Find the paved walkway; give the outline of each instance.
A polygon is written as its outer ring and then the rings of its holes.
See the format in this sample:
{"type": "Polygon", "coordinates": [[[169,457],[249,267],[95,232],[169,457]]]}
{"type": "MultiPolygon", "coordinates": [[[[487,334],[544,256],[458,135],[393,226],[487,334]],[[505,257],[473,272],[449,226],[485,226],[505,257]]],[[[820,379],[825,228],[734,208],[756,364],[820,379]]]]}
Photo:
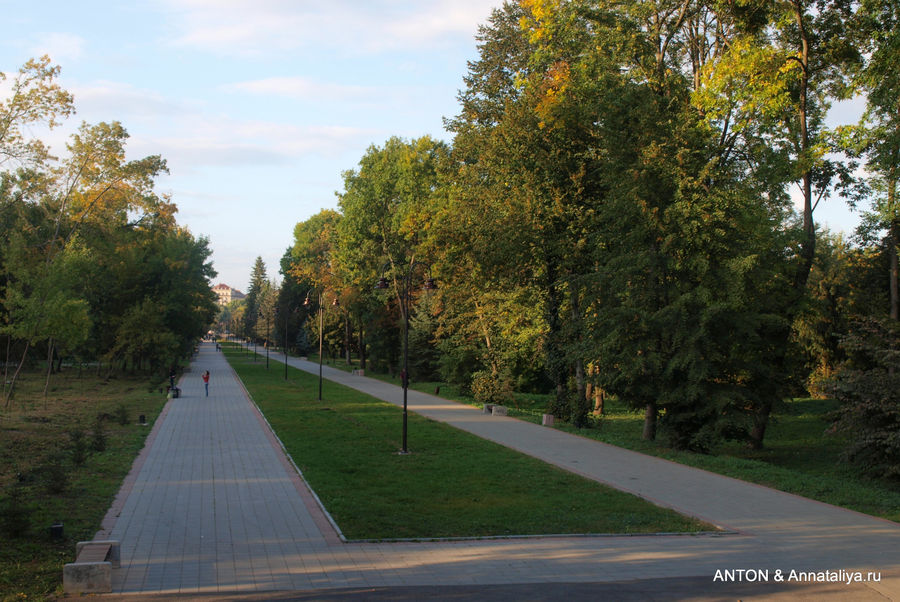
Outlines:
{"type": "MultiPolygon", "coordinates": [[[[532,584],[529,600],[571,596],[576,583],[594,596],[603,591],[622,598],[629,587],[641,599],[708,599],[742,598],[900,600],[900,525],[628,451],[514,419],[484,415],[480,410],[412,391],[408,392],[410,409],[736,532],[725,536],[564,537],[450,542],[342,543],[302,481],[297,476],[220,352],[205,344],[181,383],[183,397],[171,401],[155,424],[151,439],[97,537],[122,541],[122,568],[114,572],[114,591],[128,596],[135,593],[196,594],[316,590],[312,598],[342,592],[411,599],[437,585],[444,596],[510,591],[514,584],[532,584]],[[838,571],[817,577],[855,578],[855,571],[880,574],[880,581],[856,584],[789,581],[791,571],[838,571]],[[725,571],[769,570],[768,580],[760,573],[736,573],[736,583],[714,580],[725,571]],[[212,373],[209,398],[205,397],[200,374],[207,369],[212,373]]],[[[401,396],[399,387],[325,367],[325,377],[399,404],[401,396]]],[[[318,375],[318,365],[291,358],[289,364],[318,375]]],[[[275,370],[282,369],[281,356],[272,356],[275,370]]],[[[415,452],[415,431],[410,431],[409,448],[415,452]]]]}

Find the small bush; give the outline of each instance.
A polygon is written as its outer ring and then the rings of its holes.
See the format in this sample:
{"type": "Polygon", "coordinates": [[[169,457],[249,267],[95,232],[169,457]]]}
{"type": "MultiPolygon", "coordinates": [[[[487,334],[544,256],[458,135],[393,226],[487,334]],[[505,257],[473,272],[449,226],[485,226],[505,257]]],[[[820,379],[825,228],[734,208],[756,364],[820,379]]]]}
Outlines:
{"type": "Polygon", "coordinates": [[[841,345],[848,355],[848,360],[827,385],[826,390],[842,404],[835,416],[833,430],[848,434],[850,438],[844,457],[871,475],[900,481],[900,372],[897,368],[900,357],[900,329],[887,320],[867,319],[858,321],[842,341],[841,345]]]}
{"type": "Polygon", "coordinates": [[[66,454],[62,451],[56,451],[50,455],[44,463],[38,469],[41,481],[48,492],[52,494],[60,494],[68,488],[69,473],[66,461],[67,459],[66,454]]]}
{"type": "Polygon", "coordinates": [[[124,425],[122,426],[129,424],[130,421],[128,411],[124,404],[119,404],[115,410],[114,417],[119,425],[124,425]]]}
{"type": "Polygon", "coordinates": [[[103,417],[102,415],[98,415],[94,423],[91,444],[91,450],[98,453],[105,451],[107,446],[107,439],[103,417]]]}
{"type": "Polygon", "coordinates": [[[21,487],[12,487],[10,493],[6,496],[0,499],[0,531],[6,536],[12,538],[20,537],[28,533],[31,527],[34,508],[25,502],[24,498],[24,494],[21,487]]]}
{"type": "Polygon", "coordinates": [[[489,404],[510,405],[514,400],[512,380],[507,374],[501,373],[495,374],[489,371],[479,371],[472,374],[472,382],[471,386],[474,398],[478,403],[489,404]]]}
{"type": "Polygon", "coordinates": [[[86,462],[88,455],[88,443],[84,431],[80,429],[76,429],[69,432],[71,456],[72,461],[75,466],[82,466],[86,462]]]}

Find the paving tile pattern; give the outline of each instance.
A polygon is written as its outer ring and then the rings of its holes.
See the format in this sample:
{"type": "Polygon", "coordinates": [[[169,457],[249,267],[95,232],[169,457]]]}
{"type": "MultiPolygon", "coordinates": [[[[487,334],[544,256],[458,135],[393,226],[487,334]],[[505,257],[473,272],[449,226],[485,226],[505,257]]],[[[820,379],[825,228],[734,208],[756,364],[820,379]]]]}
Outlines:
{"type": "MultiPolygon", "coordinates": [[[[181,380],[182,398],[171,400],[98,536],[122,542],[122,568],[113,572],[113,588],[116,593],[206,594],[353,588],[616,582],[625,580],[700,577],[713,581],[717,571],[728,569],[768,569],[771,583],[777,571],[861,570],[881,573],[881,581],[853,587],[887,599],[900,598],[900,525],[631,452],[514,419],[484,415],[478,410],[410,391],[410,409],[450,424],[731,530],[734,534],[711,536],[557,537],[444,542],[342,543],[215,346],[203,345],[189,372],[181,380]],[[200,374],[207,369],[212,373],[209,397],[205,397],[200,374]]],[[[399,404],[399,388],[377,381],[325,368],[326,377],[399,404]]],[[[292,359],[291,364],[317,374],[319,365],[292,359]]],[[[415,452],[415,432],[410,431],[410,449],[415,452]]],[[[282,367],[272,356],[273,370],[282,367]]]]}

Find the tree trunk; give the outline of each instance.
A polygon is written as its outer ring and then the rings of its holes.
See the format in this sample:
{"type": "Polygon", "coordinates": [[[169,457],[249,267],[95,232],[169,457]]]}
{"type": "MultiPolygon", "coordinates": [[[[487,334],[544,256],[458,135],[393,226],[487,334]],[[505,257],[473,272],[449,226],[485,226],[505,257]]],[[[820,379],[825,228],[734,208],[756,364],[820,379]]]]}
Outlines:
{"type": "Polygon", "coordinates": [[[645,408],[645,414],[642,435],[642,439],[651,441],[655,440],[657,424],[657,407],[656,402],[649,402],[645,408]]]}
{"type": "Polygon", "coordinates": [[[54,342],[52,336],[48,342],[47,372],[45,382],[45,386],[43,392],[43,396],[46,402],[53,366],[53,362],[54,342]]]}
{"type": "Polygon", "coordinates": [[[889,227],[888,248],[890,264],[890,317],[896,321],[900,318],[900,291],[898,291],[898,273],[900,269],[898,265],[898,245],[900,245],[900,217],[898,213],[896,194],[897,190],[897,167],[892,165],[888,172],[887,183],[887,206],[890,222],[889,227]]]}
{"type": "MultiPolygon", "coordinates": [[[[813,212],[812,170],[808,166],[802,176],[803,212],[803,237],[800,242],[799,263],[794,280],[794,290],[796,301],[803,299],[815,256],[816,242],[813,212]]],[[[810,42],[804,21],[801,2],[794,2],[795,10],[794,16],[798,26],[799,40],[799,59],[801,67],[799,98],[799,137],[797,151],[798,161],[806,157],[810,148],[808,102],[810,77],[809,60],[810,42]]],[[[774,404],[770,401],[764,403],[757,409],[750,435],[750,446],[754,449],[762,449],[768,422],[774,404]]],[[[797,310],[794,306],[786,317],[788,323],[792,323],[797,310]]],[[[789,327],[784,335],[786,343],[792,334],[789,327]]],[[[784,368],[784,357],[780,366],[784,368]]]]}
{"type": "Polygon", "coordinates": [[[362,370],[366,370],[366,347],[364,335],[364,327],[361,319],[359,326],[358,338],[359,344],[360,366],[362,370]]]}
{"type": "MultiPolygon", "coordinates": [[[[799,148],[797,148],[798,162],[806,157],[810,148],[809,119],[809,108],[808,104],[810,75],[809,60],[810,42],[803,18],[803,10],[800,2],[795,2],[795,18],[797,22],[799,34],[799,59],[801,66],[799,97],[799,148]]],[[[803,215],[803,238],[800,242],[800,265],[795,278],[795,286],[798,291],[805,290],[815,255],[815,249],[816,243],[813,210],[812,172],[811,167],[807,167],[802,175],[803,215]]]]}
{"type": "Polygon", "coordinates": [[[898,291],[898,276],[900,276],[900,260],[898,260],[898,244],[900,244],[900,221],[894,220],[891,225],[889,238],[890,278],[890,317],[896,321],[900,318],[900,291],[898,291]]]}
{"type": "Polygon", "coordinates": [[[8,370],[10,354],[11,346],[11,335],[7,335],[7,341],[5,357],[3,375],[3,395],[5,400],[7,382],[8,376],[8,370]]]}
{"type": "Polygon", "coordinates": [[[561,325],[559,291],[556,285],[556,271],[555,266],[548,262],[546,279],[547,283],[547,299],[545,308],[548,327],[547,343],[546,348],[548,373],[555,386],[556,397],[551,403],[550,412],[556,416],[562,418],[567,410],[567,399],[566,389],[567,371],[565,365],[561,343],[561,325]]]}
{"type": "MultiPolygon", "coordinates": [[[[586,426],[587,420],[587,416],[590,411],[590,406],[587,398],[586,389],[586,378],[583,359],[579,356],[574,359],[574,368],[576,388],[573,411],[573,423],[577,426],[586,426]]],[[[580,332],[580,324],[581,320],[580,307],[580,300],[577,289],[573,286],[571,292],[571,318],[576,332],[580,332]]]]}
{"type": "Polygon", "coordinates": [[[16,382],[27,356],[28,351],[30,347],[30,342],[26,342],[25,348],[23,352],[22,357],[12,378],[7,391],[5,402],[5,407],[9,407],[13,396],[16,382]]]}
{"type": "Polygon", "coordinates": [[[345,359],[348,366],[352,367],[351,348],[351,339],[352,335],[350,323],[349,314],[345,312],[344,316],[345,334],[345,359]]]}
{"type": "MultiPolygon", "coordinates": [[[[603,415],[604,411],[605,396],[605,392],[601,386],[596,382],[591,382],[591,390],[588,394],[593,401],[593,413],[596,415],[603,415]]],[[[599,366],[594,365],[590,367],[589,374],[593,377],[599,376],[599,366]]]]}

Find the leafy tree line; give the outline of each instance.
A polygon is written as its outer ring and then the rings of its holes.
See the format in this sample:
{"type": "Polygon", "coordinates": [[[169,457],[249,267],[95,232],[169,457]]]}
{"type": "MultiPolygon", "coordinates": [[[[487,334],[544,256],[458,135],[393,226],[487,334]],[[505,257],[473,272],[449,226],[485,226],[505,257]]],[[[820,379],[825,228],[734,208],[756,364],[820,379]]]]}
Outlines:
{"type": "MultiPolygon", "coordinates": [[[[370,362],[397,371],[406,287],[412,289],[411,344],[413,378],[442,378],[494,398],[510,398],[511,390],[554,392],[550,412],[584,425],[594,407],[587,391],[616,395],[645,414],[643,437],[653,440],[659,428],[674,447],[705,451],[725,438],[762,448],[770,414],[783,398],[807,388],[822,392],[845,365],[860,370],[857,322],[875,320],[889,331],[897,322],[897,204],[898,122],[897,7],[889,1],[804,0],[727,3],[686,0],[616,3],[599,0],[523,0],[504,3],[478,31],[479,57],[470,63],[460,95],[461,113],[446,122],[454,141],[392,138],[368,149],[356,169],[345,172],[338,211],[326,210],[297,225],[290,260],[282,273],[340,296],[344,322],[358,335],[344,340],[370,362]],[[822,231],[815,224],[815,208],[829,201],[867,208],[863,225],[852,243],[822,231]],[[863,122],[830,129],[824,119],[833,101],[864,93],[869,106],[863,122]],[[430,277],[440,284],[436,292],[419,291],[430,277]],[[376,291],[372,286],[383,276],[390,287],[376,291]],[[866,178],[853,175],[864,162],[866,178]]],[[[842,421],[858,434],[861,421],[842,421]]]]}
{"type": "Polygon", "coordinates": [[[115,368],[143,369],[160,372],[189,352],[215,316],[215,302],[208,282],[215,274],[209,261],[208,241],[194,237],[175,222],[176,205],[153,190],[156,176],[166,171],[165,161],[157,155],[128,161],[124,153],[128,135],[121,123],[82,124],[69,140],[63,158],[52,157],[44,144],[31,133],[40,127],[54,128],[74,112],[74,99],[56,82],[60,69],[45,57],[27,62],[16,74],[10,76],[10,95],[0,102],[0,331],[4,337],[4,398],[7,406],[13,398],[17,376],[28,361],[47,360],[47,382],[66,356],[115,368]]]}

